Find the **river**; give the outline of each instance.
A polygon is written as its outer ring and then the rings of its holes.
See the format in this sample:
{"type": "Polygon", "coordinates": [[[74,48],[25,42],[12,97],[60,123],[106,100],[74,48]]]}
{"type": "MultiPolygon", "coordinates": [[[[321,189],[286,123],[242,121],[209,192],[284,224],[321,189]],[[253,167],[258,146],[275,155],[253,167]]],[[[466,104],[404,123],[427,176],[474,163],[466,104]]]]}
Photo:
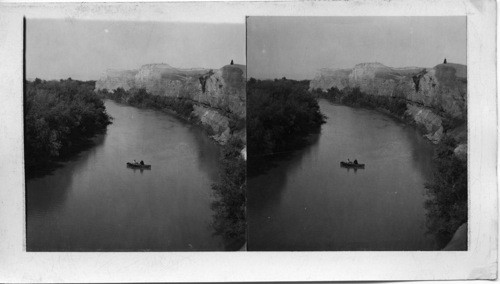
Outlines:
{"type": "Polygon", "coordinates": [[[157,111],[140,109],[119,104],[109,100],[104,102],[108,113],[114,118],[113,124],[109,125],[106,134],[96,137],[95,146],[83,152],[48,175],[27,180],[26,187],[27,247],[27,251],[186,251],[225,250],[222,238],[215,235],[211,225],[214,212],[209,208],[214,199],[210,185],[217,180],[219,147],[199,127],[193,126],[173,116],[157,111]],[[144,160],[146,164],[152,164],[151,170],[128,169],[125,162],[134,160],[144,160]]]}
{"type": "Polygon", "coordinates": [[[385,250],[434,250],[438,247],[434,237],[426,233],[425,182],[430,181],[432,174],[433,145],[415,129],[376,111],[336,105],[320,99],[320,110],[328,117],[319,134],[312,137],[311,145],[275,160],[275,166],[263,174],[248,179],[248,250],[277,251],[299,250],[304,251],[331,250],[337,251],[364,250],[380,251],[385,250]],[[357,158],[360,163],[366,163],[366,168],[357,170],[341,168],[339,161],[357,158]]]}

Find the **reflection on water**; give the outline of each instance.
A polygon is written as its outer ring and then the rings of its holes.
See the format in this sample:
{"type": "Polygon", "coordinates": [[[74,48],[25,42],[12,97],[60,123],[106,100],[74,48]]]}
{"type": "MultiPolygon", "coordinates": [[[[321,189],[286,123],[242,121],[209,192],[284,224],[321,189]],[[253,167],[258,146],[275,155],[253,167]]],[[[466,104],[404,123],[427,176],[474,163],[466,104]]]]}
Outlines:
{"type": "Polygon", "coordinates": [[[364,168],[356,168],[344,167],[340,166],[340,168],[342,168],[346,170],[348,172],[354,171],[352,172],[355,174],[356,174],[358,170],[364,170],[364,168]]]}
{"type": "Polygon", "coordinates": [[[210,185],[217,180],[219,147],[199,129],[161,112],[138,109],[106,101],[107,112],[115,118],[101,142],[79,154],[77,158],[63,163],[63,167],[46,176],[27,180],[27,250],[32,251],[122,251],[150,250],[155,251],[224,250],[223,240],[213,234],[210,205],[213,200],[210,185]],[[152,165],[151,170],[134,169],[126,167],[126,163],[135,159],[152,165]]]}
{"type": "Polygon", "coordinates": [[[316,142],[304,149],[294,152],[289,158],[278,161],[276,166],[264,174],[248,179],[248,250],[436,250],[436,243],[432,236],[426,235],[424,202],[426,198],[424,183],[431,179],[433,146],[412,128],[374,111],[346,107],[320,101],[321,111],[329,117],[316,142]],[[348,159],[367,164],[364,169],[341,168],[338,163],[348,159]]]}

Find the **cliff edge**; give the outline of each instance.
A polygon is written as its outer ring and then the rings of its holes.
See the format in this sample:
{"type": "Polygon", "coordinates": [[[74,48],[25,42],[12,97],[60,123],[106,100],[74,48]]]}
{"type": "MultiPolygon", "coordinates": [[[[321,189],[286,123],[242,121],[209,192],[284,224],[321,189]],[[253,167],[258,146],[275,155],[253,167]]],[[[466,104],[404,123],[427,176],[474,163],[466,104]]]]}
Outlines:
{"type": "Polygon", "coordinates": [[[245,141],[245,131],[240,131],[231,134],[230,124],[231,120],[243,120],[246,115],[246,66],[237,64],[224,66],[219,69],[210,69],[200,68],[186,69],[176,68],[164,63],[160,64],[147,64],[136,70],[108,70],[96,83],[96,91],[106,89],[110,91],[120,88],[127,90],[134,88],[142,88],[152,95],[178,98],[191,100],[194,104],[193,115],[199,119],[202,124],[214,133],[213,138],[223,145],[233,135],[237,135],[245,141]]]}
{"type": "Polygon", "coordinates": [[[445,131],[449,130],[461,145],[459,151],[466,149],[467,91],[467,66],[453,63],[440,64],[431,68],[413,67],[395,68],[386,66],[377,62],[372,63],[361,63],[349,69],[338,69],[324,68],[319,70],[314,78],[310,83],[310,90],[318,89],[325,91],[333,87],[340,89],[358,87],[365,94],[376,96],[385,96],[406,101],[407,105],[406,115],[412,118],[415,123],[425,129],[427,138],[436,143],[440,141],[445,131]],[[444,118],[458,122],[458,128],[455,124],[452,129],[444,129],[444,118]],[[460,131],[456,131],[457,127],[460,131]]]}

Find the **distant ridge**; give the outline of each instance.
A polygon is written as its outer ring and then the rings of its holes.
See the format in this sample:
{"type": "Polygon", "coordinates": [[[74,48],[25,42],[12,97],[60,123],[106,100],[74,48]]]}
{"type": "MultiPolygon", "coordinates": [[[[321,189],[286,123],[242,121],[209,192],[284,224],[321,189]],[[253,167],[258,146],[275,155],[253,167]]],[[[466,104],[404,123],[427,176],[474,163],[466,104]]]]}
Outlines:
{"type": "Polygon", "coordinates": [[[453,117],[462,118],[466,113],[467,66],[455,63],[440,63],[431,68],[421,67],[389,67],[379,62],[358,63],[352,68],[339,69],[333,68],[325,68],[319,69],[314,78],[310,83],[310,89],[320,89],[324,91],[336,86],[339,90],[349,87],[358,87],[365,93],[378,96],[396,96],[405,97],[408,101],[412,101],[437,110],[441,110],[453,117]]]}

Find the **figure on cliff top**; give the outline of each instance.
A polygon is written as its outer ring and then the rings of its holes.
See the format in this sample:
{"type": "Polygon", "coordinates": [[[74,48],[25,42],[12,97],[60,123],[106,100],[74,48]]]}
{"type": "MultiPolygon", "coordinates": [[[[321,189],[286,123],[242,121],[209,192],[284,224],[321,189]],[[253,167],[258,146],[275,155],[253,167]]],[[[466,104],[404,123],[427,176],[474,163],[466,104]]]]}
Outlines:
{"type": "Polygon", "coordinates": [[[447,61],[445,57],[443,64],[447,64],[447,61]]]}
{"type": "Polygon", "coordinates": [[[233,65],[234,64],[233,61],[232,59],[230,65],[233,65]]]}

